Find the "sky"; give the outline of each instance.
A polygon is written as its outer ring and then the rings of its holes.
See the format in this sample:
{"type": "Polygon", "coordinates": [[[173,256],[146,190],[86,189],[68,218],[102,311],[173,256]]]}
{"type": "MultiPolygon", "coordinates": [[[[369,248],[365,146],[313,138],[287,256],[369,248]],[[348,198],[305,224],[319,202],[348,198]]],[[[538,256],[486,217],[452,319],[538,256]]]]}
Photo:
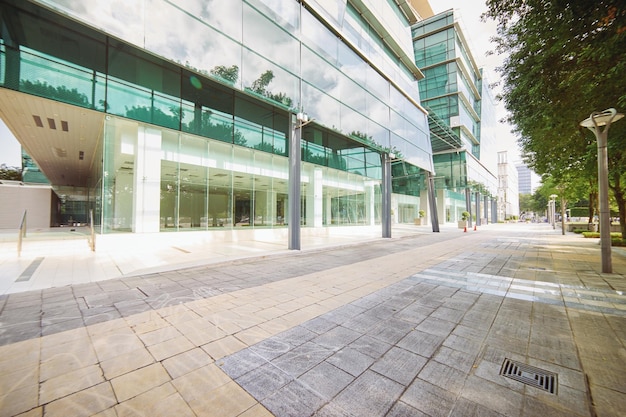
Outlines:
{"type": "MultiPolygon", "coordinates": [[[[483,53],[494,48],[488,39],[495,34],[495,22],[480,22],[480,16],[486,9],[484,0],[430,0],[431,7],[436,14],[454,8],[461,20],[461,26],[464,34],[470,45],[471,50],[478,65],[487,69],[487,74],[491,83],[498,81],[499,77],[495,69],[502,62],[502,57],[495,54],[488,57],[483,53]]],[[[0,164],[4,163],[9,166],[21,167],[20,145],[0,119],[0,164]]],[[[511,127],[504,124],[498,125],[497,134],[499,146],[498,151],[509,150],[508,162],[516,164],[521,161],[515,137],[510,133],[511,127]]],[[[502,103],[496,103],[497,109],[497,120],[501,119],[507,114],[502,103]]],[[[493,90],[493,96],[497,95],[497,90],[493,90]]]]}

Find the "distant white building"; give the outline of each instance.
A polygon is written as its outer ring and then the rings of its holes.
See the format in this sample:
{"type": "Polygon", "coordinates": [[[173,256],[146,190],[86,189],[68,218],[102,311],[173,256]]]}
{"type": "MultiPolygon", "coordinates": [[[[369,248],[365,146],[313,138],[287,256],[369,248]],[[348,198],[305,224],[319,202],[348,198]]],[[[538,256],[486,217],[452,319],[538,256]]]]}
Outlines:
{"type": "Polygon", "coordinates": [[[517,170],[513,165],[508,163],[508,156],[507,151],[498,152],[498,219],[505,220],[513,216],[519,216],[519,199],[518,176],[517,170]]]}

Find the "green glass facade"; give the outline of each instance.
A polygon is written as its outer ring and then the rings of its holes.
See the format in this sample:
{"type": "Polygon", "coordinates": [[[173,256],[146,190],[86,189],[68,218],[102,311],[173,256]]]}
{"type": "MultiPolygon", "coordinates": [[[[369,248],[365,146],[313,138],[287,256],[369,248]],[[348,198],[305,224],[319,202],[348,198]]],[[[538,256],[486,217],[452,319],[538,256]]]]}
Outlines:
{"type": "MultiPolygon", "coordinates": [[[[482,73],[475,63],[452,10],[414,24],[412,28],[415,61],[426,77],[419,81],[421,103],[449,127],[458,140],[452,140],[434,145],[435,186],[438,198],[437,203],[443,213],[439,217],[451,222],[458,220],[462,212],[468,210],[465,196],[468,192],[473,205],[476,201],[476,193],[493,198],[497,192],[496,142],[492,136],[495,129],[495,108],[482,73]]],[[[489,217],[480,212],[480,217],[489,217]]]]}
{"type": "MultiPolygon", "coordinates": [[[[124,231],[143,232],[237,228],[285,228],[288,208],[289,150],[295,112],[305,111],[314,122],[302,128],[301,222],[303,226],[372,225],[381,223],[381,152],[392,151],[402,158],[402,168],[414,173],[433,169],[426,115],[418,105],[417,69],[404,64],[351,3],[346,7],[341,36],[299,2],[221,0],[209,10],[205,1],[134,0],[126,2],[123,17],[103,1],[87,9],[78,4],[53,0],[28,2],[8,1],[2,3],[2,38],[0,42],[0,87],[53,101],[63,109],[101,117],[101,129],[94,137],[73,139],[95,143],[88,173],[79,184],[52,184],[58,189],[81,189],[104,232],[124,231]]],[[[416,208],[419,204],[419,186],[394,186],[394,192],[404,193],[416,208]]],[[[408,24],[396,10],[389,19],[401,22],[411,40],[408,24]]],[[[334,10],[320,6],[319,12],[334,10]]]]}

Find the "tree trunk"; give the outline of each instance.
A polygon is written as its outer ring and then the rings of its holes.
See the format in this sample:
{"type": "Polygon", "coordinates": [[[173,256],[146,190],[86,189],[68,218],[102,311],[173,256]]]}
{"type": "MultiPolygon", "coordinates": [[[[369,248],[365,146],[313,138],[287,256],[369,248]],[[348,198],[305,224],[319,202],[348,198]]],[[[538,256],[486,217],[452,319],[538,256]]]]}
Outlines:
{"type": "Polygon", "coordinates": [[[614,184],[609,186],[613,192],[614,197],[617,202],[620,222],[620,230],[622,239],[626,239],[626,203],[625,190],[621,186],[621,179],[619,173],[613,174],[614,184]]]}
{"type": "Polygon", "coordinates": [[[590,191],[589,196],[589,203],[588,207],[589,211],[589,218],[588,222],[589,224],[593,223],[594,216],[595,214],[595,209],[597,205],[598,195],[597,191],[593,191],[593,184],[592,187],[592,191],[590,191]]]}

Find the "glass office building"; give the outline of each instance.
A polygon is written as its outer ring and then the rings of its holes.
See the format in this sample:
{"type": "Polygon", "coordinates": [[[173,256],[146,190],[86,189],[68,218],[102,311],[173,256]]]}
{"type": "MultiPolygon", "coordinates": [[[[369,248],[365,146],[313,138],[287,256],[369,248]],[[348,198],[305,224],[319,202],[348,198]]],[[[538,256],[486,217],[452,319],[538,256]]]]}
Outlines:
{"type": "Polygon", "coordinates": [[[497,160],[495,128],[495,105],[484,74],[477,66],[453,10],[451,10],[431,17],[413,25],[412,30],[416,64],[423,71],[425,78],[419,81],[421,102],[434,116],[431,121],[433,154],[439,218],[449,222],[456,222],[464,211],[470,211],[476,219],[494,220],[492,209],[497,193],[497,160]]]}
{"type": "MultiPolygon", "coordinates": [[[[393,170],[407,172],[434,171],[426,110],[420,106],[417,80],[423,76],[414,61],[410,25],[419,18],[405,2],[357,0],[278,1],[270,0],[134,0],[99,2],[76,0],[1,1],[0,78],[0,115],[64,201],[84,203],[73,205],[91,209],[100,232],[157,232],[189,230],[287,228],[290,208],[299,207],[302,228],[361,225],[376,227],[385,219],[384,155],[394,154],[393,170]],[[294,195],[289,186],[295,136],[300,136],[300,192],[294,195]],[[295,116],[304,112],[312,122],[305,124],[295,116]]],[[[392,180],[394,199],[417,211],[420,204],[419,177],[399,182],[392,180]]]]}

